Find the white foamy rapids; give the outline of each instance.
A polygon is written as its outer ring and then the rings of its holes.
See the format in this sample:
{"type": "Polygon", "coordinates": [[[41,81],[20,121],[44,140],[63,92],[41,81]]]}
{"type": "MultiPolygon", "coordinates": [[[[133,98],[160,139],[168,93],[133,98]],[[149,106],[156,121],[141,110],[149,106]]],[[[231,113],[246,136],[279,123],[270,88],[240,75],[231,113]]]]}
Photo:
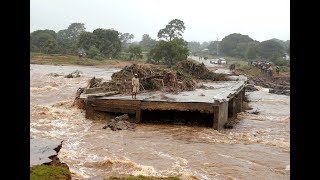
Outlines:
{"type": "Polygon", "coordinates": [[[58,88],[50,86],[46,86],[42,87],[31,87],[30,90],[32,92],[38,92],[36,93],[41,92],[45,91],[45,92],[54,90],[58,90],[58,88]]]}
{"type": "Polygon", "coordinates": [[[257,88],[258,91],[269,92],[269,88],[265,88],[260,86],[255,86],[253,87],[257,88]]]}

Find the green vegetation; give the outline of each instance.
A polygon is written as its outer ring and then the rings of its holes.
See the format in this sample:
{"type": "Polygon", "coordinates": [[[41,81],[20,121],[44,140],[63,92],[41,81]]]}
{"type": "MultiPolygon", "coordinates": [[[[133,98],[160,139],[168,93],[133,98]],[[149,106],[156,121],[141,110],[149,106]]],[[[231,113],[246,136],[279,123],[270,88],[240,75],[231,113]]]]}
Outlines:
{"type": "Polygon", "coordinates": [[[185,60],[187,59],[188,53],[187,43],[182,37],[182,33],[183,33],[185,29],[184,22],[178,19],[172,19],[165,28],[159,30],[158,34],[158,38],[161,39],[165,39],[158,42],[150,51],[148,55],[148,62],[159,64],[165,64],[171,66],[175,64],[180,61],[185,60]]]}
{"type": "Polygon", "coordinates": [[[248,61],[261,60],[265,60],[270,61],[277,65],[282,66],[289,66],[288,61],[285,60],[285,53],[290,54],[290,40],[284,41],[275,38],[261,42],[254,40],[248,36],[237,33],[233,33],[225,37],[220,41],[210,41],[208,45],[205,47],[206,42],[201,43],[193,41],[188,42],[188,47],[191,54],[203,57],[208,57],[210,60],[210,55],[216,56],[227,57],[239,58],[248,61]]]}
{"type": "Polygon", "coordinates": [[[66,180],[71,179],[71,174],[69,170],[65,168],[57,166],[43,165],[37,165],[30,168],[30,180],[55,180],[59,179],[60,180],[66,180]]]}
{"type": "Polygon", "coordinates": [[[119,177],[111,177],[104,179],[107,180],[178,180],[181,178],[175,177],[160,177],[146,176],[138,175],[140,176],[135,176],[119,177]]]}
{"type": "Polygon", "coordinates": [[[67,56],[81,56],[87,61],[77,61],[73,60],[72,63],[77,64],[89,65],[100,64],[94,60],[103,61],[106,59],[116,59],[140,61],[146,61],[157,64],[164,64],[172,66],[178,62],[186,59],[189,54],[205,57],[212,59],[213,56],[225,57],[227,59],[239,59],[247,61],[263,60],[270,61],[279,66],[288,67],[290,62],[284,59],[286,53],[290,55],[290,40],[284,41],[275,38],[260,42],[253,39],[248,36],[237,33],[233,33],[226,36],[220,41],[206,41],[201,43],[194,41],[187,42],[181,37],[186,28],[184,22],[178,19],[173,19],[162,29],[159,30],[157,35],[160,40],[152,39],[149,34],[144,34],[140,42],[130,42],[134,39],[134,35],[129,33],[122,33],[111,28],[107,29],[98,28],[91,32],[87,32],[84,23],[71,23],[67,29],[63,29],[57,32],[48,29],[35,31],[30,34],[30,52],[51,55],[61,54],[67,56]]]}
{"type": "MultiPolygon", "coordinates": [[[[261,71],[259,68],[252,66],[248,65],[248,61],[241,60],[236,58],[225,58],[228,59],[228,64],[227,64],[224,66],[228,68],[230,64],[235,64],[236,66],[236,71],[241,74],[244,74],[250,76],[256,76],[254,77],[261,76],[265,76],[261,71]]],[[[280,72],[290,72],[290,67],[288,66],[279,66],[280,68],[280,72]]],[[[275,70],[275,65],[273,65],[273,69],[275,70]]]]}
{"type": "Polygon", "coordinates": [[[157,43],[157,41],[151,38],[148,34],[144,34],[142,37],[142,39],[139,44],[142,46],[143,50],[148,51],[150,51],[153,46],[157,43]]]}
{"type": "Polygon", "coordinates": [[[128,49],[128,51],[130,54],[130,60],[137,59],[142,59],[142,46],[138,45],[130,45],[128,49]]]}
{"type": "Polygon", "coordinates": [[[42,64],[61,65],[71,64],[75,65],[94,66],[99,65],[112,64],[118,62],[116,61],[120,61],[117,59],[108,59],[104,58],[100,60],[98,60],[87,58],[80,58],[77,56],[67,55],[53,54],[49,55],[38,53],[31,53],[30,56],[30,63],[33,64],[42,64]]]}
{"type": "Polygon", "coordinates": [[[95,30],[94,29],[93,33],[96,37],[96,41],[94,43],[96,46],[104,56],[110,58],[108,57],[116,58],[119,54],[121,50],[121,44],[120,37],[119,39],[120,34],[118,31],[110,29],[105,29],[99,28],[95,30]]]}
{"type": "Polygon", "coordinates": [[[185,60],[187,59],[188,51],[186,42],[182,39],[175,39],[171,41],[166,41],[162,40],[159,42],[153,47],[148,55],[148,60],[147,62],[158,64],[164,64],[169,65],[171,66],[180,61],[185,60]]]}
{"type": "Polygon", "coordinates": [[[274,57],[279,58],[280,58],[284,57],[285,53],[285,50],[283,46],[279,43],[275,41],[271,40],[266,40],[268,41],[264,41],[259,44],[259,52],[258,52],[260,56],[261,57],[268,60],[274,60],[274,57]]]}
{"type": "Polygon", "coordinates": [[[130,47],[130,42],[134,37],[134,35],[129,33],[127,33],[121,34],[120,32],[120,40],[122,44],[122,46],[124,50],[128,49],[129,45],[130,47]]]}
{"type": "Polygon", "coordinates": [[[57,35],[56,35],[55,31],[51,30],[39,30],[32,32],[30,35],[30,50],[32,51],[46,53],[56,53],[58,52],[58,48],[56,39],[57,35]]]}
{"type": "Polygon", "coordinates": [[[88,57],[91,58],[96,58],[94,59],[100,60],[102,59],[98,59],[97,58],[101,57],[101,55],[100,50],[93,45],[91,46],[90,46],[89,50],[87,52],[88,57]]]}
{"type": "Polygon", "coordinates": [[[110,57],[114,58],[118,56],[122,48],[122,44],[126,44],[129,40],[133,38],[133,35],[128,33],[122,34],[116,30],[110,29],[103,29],[99,28],[91,32],[86,32],[85,27],[83,23],[72,23],[67,29],[61,30],[57,32],[50,30],[41,30],[35,31],[30,34],[30,51],[48,54],[56,54],[56,53],[68,55],[78,55],[79,52],[83,51],[88,53],[88,51],[92,52],[93,45],[101,54],[105,57],[109,58],[110,57]]]}
{"type": "Polygon", "coordinates": [[[254,42],[254,40],[248,36],[237,33],[233,33],[223,38],[220,44],[220,50],[223,55],[225,55],[235,57],[245,57],[246,47],[247,49],[248,44],[254,42]]]}
{"type": "Polygon", "coordinates": [[[182,34],[186,28],[183,21],[182,21],[178,19],[172,19],[165,28],[159,30],[158,34],[158,38],[161,39],[167,39],[165,40],[170,41],[176,38],[181,38],[182,36],[182,34]]]}

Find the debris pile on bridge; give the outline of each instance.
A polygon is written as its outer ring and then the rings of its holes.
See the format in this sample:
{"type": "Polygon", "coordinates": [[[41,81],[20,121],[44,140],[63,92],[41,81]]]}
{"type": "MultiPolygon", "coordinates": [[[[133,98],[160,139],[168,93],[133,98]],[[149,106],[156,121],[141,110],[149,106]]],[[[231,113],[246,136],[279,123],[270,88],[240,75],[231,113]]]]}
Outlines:
{"type": "Polygon", "coordinates": [[[181,61],[174,66],[173,69],[175,69],[177,73],[178,78],[187,79],[191,78],[199,80],[203,80],[220,81],[226,81],[228,80],[225,74],[223,74],[215,73],[207,69],[205,65],[202,63],[196,63],[193,61],[188,60],[184,61],[181,61]]]}
{"type": "Polygon", "coordinates": [[[114,73],[111,77],[111,81],[105,82],[98,78],[93,78],[88,82],[87,88],[100,88],[103,92],[110,91],[117,91],[124,94],[131,92],[131,80],[135,73],[140,80],[140,90],[161,90],[165,92],[169,92],[176,93],[183,91],[191,91],[197,88],[197,83],[199,80],[220,81],[226,81],[227,79],[224,74],[218,74],[210,71],[202,64],[187,60],[188,61],[181,61],[171,68],[167,68],[158,66],[148,65],[141,65],[133,64],[133,65],[124,67],[121,71],[114,73]]]}

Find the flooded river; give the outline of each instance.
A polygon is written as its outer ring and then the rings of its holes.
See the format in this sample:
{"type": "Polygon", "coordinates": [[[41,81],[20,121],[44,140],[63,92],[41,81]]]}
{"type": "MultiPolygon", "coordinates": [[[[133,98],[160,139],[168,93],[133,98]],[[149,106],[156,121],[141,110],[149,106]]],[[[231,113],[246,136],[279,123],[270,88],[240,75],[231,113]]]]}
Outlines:
{"type": "Polygon", "coordinates": [[[32,65],[30,67],[30,107],[31,111],[30,120],[30,133],[33,138],[46,138],[58,140],[63,140],[63,146],[59,153],[60,160],[68,164],[72,173],[73,179],[82,179],[99,176],[114,176],[123,174],[161,176],[178,176],[185,179],[290,179],[290,96],[271,94],[262,90],[247,93],[252,107],[259,109],[260,114],[256,115],[242,112],[238,116],[239,123],[235,125],[233,129],[226,129],[220,132],[211,128],[176,125],[164,125],[138,124],[135,131],[113,131],[101,128],[106,124],[102,121],[93,121],[86,119],[83,111],[71,106],[78,88],[86,86],[88,80],[94,76],[108,79],[118,69],[70,66],[32,65]],[[82,71],[81,78],[64,78],[63,76],[76,70],[82,71]]]}

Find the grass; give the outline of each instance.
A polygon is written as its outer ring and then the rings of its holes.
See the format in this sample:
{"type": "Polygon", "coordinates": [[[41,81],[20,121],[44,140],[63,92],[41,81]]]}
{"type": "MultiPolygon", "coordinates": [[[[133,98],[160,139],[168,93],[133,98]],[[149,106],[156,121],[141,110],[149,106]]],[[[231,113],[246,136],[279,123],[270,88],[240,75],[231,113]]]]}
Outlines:
{"type": "Polygon", "coordinates": [[[160,177],[146,176],[138,175],[140,176],[135,176],[119,177],[111,177],[104,179],[107,180],[178,180],[181,178],[175,177],[160,177]]]}
{"type": "MultiPolygon", "coordinates": [[[[244,61],[239,59],[233,58],[233,60],[229,60],[228,58],[224,58],[228,60],[228,64],[224,65],[227,69],[231,63],[236,65],[236,70],[235,70],[237,74],[241,74],[253,77],[262,77],[266,75],[260,72],[262,71],[256,67],[250,66],[248,65],[248,61],[244,61]]],[[[290,67],[284,66],[279,66],[280,68],[280,72],[284,72],[286,73],[290,72],[290,67]]],[[[275,74],[275,66],[272,66],[274,71],[275,74]]]]}
{"type": "Polygon", "coordinates": [[[55,180],[59,179],[60,180],[64,180],[71,179],[71,174],[69,170],[65,168],[57,166],[43,165],[37,165],[30,168],[30,180],[55,180]]]}
{"type": "MultiPolygon", "coordinates": [[[[125,61],[127,60],[115,59],[109,59],[105,58],[101,60],[97,60],[88,58],[80,58],[77,56],[67,55],[55,54],[47,55],[49,54],[33,53],[31,51],[30,56],[30,63],[33,64],[41,64],[60,65],[70,64],[75,65],[91,66],[106,65],[115,64],[119,61],[125,61]]],[[[141,60],[136,60],[133,62],[145,62],[145,58],[141,60]]]]}

